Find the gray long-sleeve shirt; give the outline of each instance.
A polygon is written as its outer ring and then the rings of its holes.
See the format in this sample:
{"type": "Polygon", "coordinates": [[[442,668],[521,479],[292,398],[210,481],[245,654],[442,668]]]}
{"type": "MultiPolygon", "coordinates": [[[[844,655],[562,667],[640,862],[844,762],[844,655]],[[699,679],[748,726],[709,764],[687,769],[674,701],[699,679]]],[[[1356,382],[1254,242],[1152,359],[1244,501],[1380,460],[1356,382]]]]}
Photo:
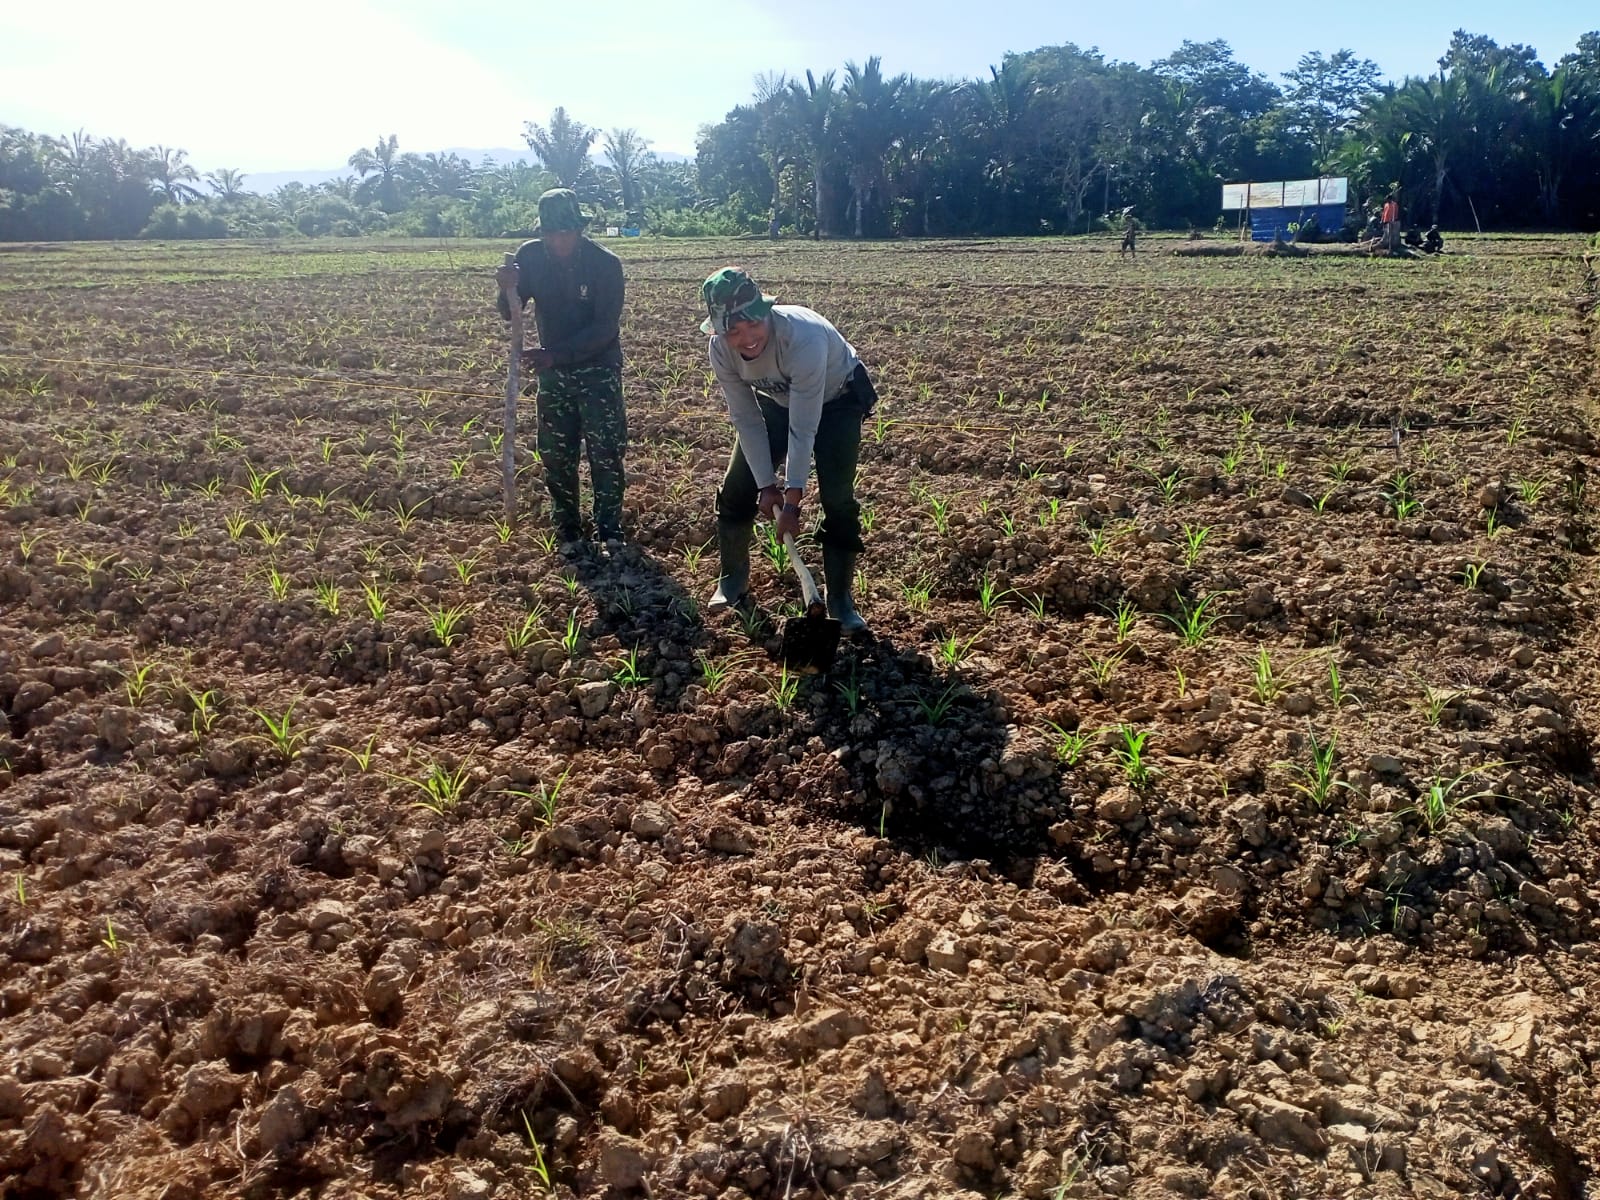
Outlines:
{"type": "Polygon", "coordinates": [[[759,391],[788,409],[788,446],[785,487],[803,489],[811,468],[812,452],[823,406],[847,385],[859,361],[854,349],[824,317],[806,307],[776,304],[769,315],[770,335],[763,353],[755,360],[746,360],[721,337],[713,336],[709,344],[710,363],[727,399],[730,417],[758,488],[778,483],[771,461],[765,424],[756,395],[759,391]]]}
{"type": "MultiPolygon", "coordinates": [[[[524,304],[532,298],[540,346],[551,353],[556,368],[599,366],[620,368],[622,364],[619,330],[625,285],[619,258],[585,237],[579,239],[575,255],[564,261],[550,254],[538,238],[524,243],[515,255],[519,271],[518,296],[524,304]]],[[[503,292],[497,300],[502,317],[510,318],[503,292]]]]}

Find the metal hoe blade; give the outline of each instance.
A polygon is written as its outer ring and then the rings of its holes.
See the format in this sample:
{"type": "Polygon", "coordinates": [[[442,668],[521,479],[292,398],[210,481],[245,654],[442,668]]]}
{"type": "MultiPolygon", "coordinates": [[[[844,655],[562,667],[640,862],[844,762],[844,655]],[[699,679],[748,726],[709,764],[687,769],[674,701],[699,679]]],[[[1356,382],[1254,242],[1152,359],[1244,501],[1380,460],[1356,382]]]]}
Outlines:
{"type": "Polygon", "coordinates": [[[806,615],[787,619],[782,634],[781,656],[787,667],[808,673],[825,673],[832,668],[841,635],[841,624],[827,615],[827,610],[813,576],[800,557],[793,536],[786,534],[783,541],[791,563],[800,581],[806,605],[806,615]]]}

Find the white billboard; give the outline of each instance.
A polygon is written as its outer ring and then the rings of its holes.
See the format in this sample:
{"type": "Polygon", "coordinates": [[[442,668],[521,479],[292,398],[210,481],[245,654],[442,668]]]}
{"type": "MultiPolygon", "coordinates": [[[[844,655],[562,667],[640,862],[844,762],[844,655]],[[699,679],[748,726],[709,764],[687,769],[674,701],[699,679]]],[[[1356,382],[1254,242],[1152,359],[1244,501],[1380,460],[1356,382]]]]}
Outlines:
{"type": "Polygon", "coordinates": [[[1223,183],[1222,188],[1222,210],[1229,211],[1244,209],[1297,208],[1347,203],[1348,178],[1324,178],[1290,181],[1223,183]]]}

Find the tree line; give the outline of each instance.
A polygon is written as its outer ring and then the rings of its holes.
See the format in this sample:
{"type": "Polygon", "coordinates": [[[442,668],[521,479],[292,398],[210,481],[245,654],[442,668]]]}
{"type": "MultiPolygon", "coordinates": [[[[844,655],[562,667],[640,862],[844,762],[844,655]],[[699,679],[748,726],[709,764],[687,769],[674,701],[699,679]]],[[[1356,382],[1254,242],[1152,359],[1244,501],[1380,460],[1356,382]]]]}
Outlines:
{"type": "Polygon", "coordinates": [[[1082,232],[1131,208],[1147,226],[1208,226],[1217,220],[1222,181],[1350,177],[1353,219],[1395,191],[1412,219],[1458,228],[1600,225],[1600,32],[1588,33],[1551,68],[1530,48],[1457,31],[1432,75],[1382,83],[1376,65],[1345,50],[1306,53],[1279,83],[1247,68],[1224,41],[1190,42],[1145,68],[1067,44],[1008,55],[982,79],[932,80],[885,72],[878,56],[836,71],[758,75],[751,98],[699,132],[694,163],[662,161],[636,129],[596,130],[558,107],[547,122],[523,128],[532,162],[471,164],[459,155],[402,153],[393,133],[349,155],[350,173],[318,186],[290,183],[264,196],[246,190],[244,173],[227,167],[201,175],[182,150],[75,134],[54,138],[0,125],[0,240],[318,235],[505,236],[532,228],[538,192],[557,184],[571,187],[607,221],[669,234],[768,232],[843,237],[1082,232]]]}

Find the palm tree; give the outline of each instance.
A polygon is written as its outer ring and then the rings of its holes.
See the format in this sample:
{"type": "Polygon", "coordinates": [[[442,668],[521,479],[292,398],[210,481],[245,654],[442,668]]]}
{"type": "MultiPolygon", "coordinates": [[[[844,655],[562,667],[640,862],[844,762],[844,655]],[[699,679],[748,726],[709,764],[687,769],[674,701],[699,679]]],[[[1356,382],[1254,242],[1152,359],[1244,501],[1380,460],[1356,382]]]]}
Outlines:
{"type": "Polygon", "coordinates": [[[797,80],[789,82],[797,129],[812,169],[815,217],[815,235],[819,240],[827,231],[827,210],[825,194],[825,173],[836,157],[839,139],[840,95],[834,84],[835,72],[826,72],[819,81],[808,68],[804,86],[797,80]]]}
{"type": "Polygon", "coordinates": [[[907,75],[884,78],[881,69],[881,58],[873,55],[861,69],[853,61],[846,64],[844,84],[841,93],[844,106],[844,116],[842,133],[849,165],[849,179],[852,195],[855,237],[863,237],[865,204],[870,196],[883,190],[885,182],[884,161],[898,138],[901,119],[900,100],[907,84],[907,75]]]}
{"type": "Polygon", "coordinates": [[[916,198],[921,214],[921,235],[928,236],[931,231],[932,192],[939,168],[951,149],[950,129],[956,110],[957,91],[949,85],[936,81],[910,79],[901,98],[903,125],[893,162],[892,188],[916,198]]]}
{"type": "Polygon", "coordinates": [[[396,212],[401,205],[399,192],[400,166],[397,134],[379,138],[372,150],[362,148],[353,153],[348,160],[348,165],[357,171],[362,181],[362,191],[369,196],[375,194],[380,206],[386,212],[396,212]],[[371,174],[375,177],[369,185],[366,177],[371,174]]]}
{"type": "Polygon", "coordinates": [[[635,128],[615,128],[605,135],[604,153],[610,167],[615,176],[623,209],[628,213],[638,213],[642,198],[640,174],[649,156],[650,141],[640,136],[635,128]]]}
{"type": "Polygon", "coordinates": [[[206,173],[205,180],[212,191],[224,204],[236,201],[244,192],[243,184],[246,176],[243,172],[232,168],[220,168],[215,171],[206,173]]]}
{"type": "Polygon", "coordinates": [[[1567,67],[1559,67],[1549,78],[1532,80],[1523,98],[1529,109],[1532,127],[1530,140],[1539,186],[1539,202],[1542,216],[1548,224],[1559,220],[1561,204],[1560,196],[1563,180],[1572,167],[1580,147],[1600,137],[1600,107],[1595,96],[1579,86],[1567,67]]]}
{"type": "Polygon", "coordinates": [[[401,176],[421,195],[466,199],[475,187],[477,173],[470,163],[459,155],[431,152],[424,155],[407,154],[402,157],[399,169],[401,176]]]}
{"type": "Polygon", "coordinates": [[[1408,79],[1395,97],[1400,113],[1414,134],[1415,142],[1431,163],[1433,179],[1433,223],[1439,222],[1444,186],[1462,146],[1475,133],[1475,115],[1466,78],[1457,72],[1444,72],[1426,79],[1408,79]]]}
{"type": "Polygon", "coordinates": [[[199,198],[201,192],[192,185],[200,179],[197,170],[187,162],[187,152],[158,145],[146,152],[147,168],[156,189],[167,203],[178,204],[199,198]]]}
{"type": "Polygon", "coordinates": [[[1039,88],[1031,73],[1018,57],[1006,56],[1000,68],[990,67],[991,79],[964,85],[972,101],[972,115],[978,131],[988,144],[984,173],[996,182],[999,192],[999,229],[1009,233],[1013,174],[1022,158],[1026,125],[1039,88]]]}
{"type": "Polygon", "coordinates": [[[560,186],[571,189],[586,199],[597,199],[598,175],[589,156],[590,149],[600,132],[572,119],[563,107],[558,106],[553,112],[548,129],[534,122],[525,122],[524,137],[540,164],[556,176],[560,186]]]}

